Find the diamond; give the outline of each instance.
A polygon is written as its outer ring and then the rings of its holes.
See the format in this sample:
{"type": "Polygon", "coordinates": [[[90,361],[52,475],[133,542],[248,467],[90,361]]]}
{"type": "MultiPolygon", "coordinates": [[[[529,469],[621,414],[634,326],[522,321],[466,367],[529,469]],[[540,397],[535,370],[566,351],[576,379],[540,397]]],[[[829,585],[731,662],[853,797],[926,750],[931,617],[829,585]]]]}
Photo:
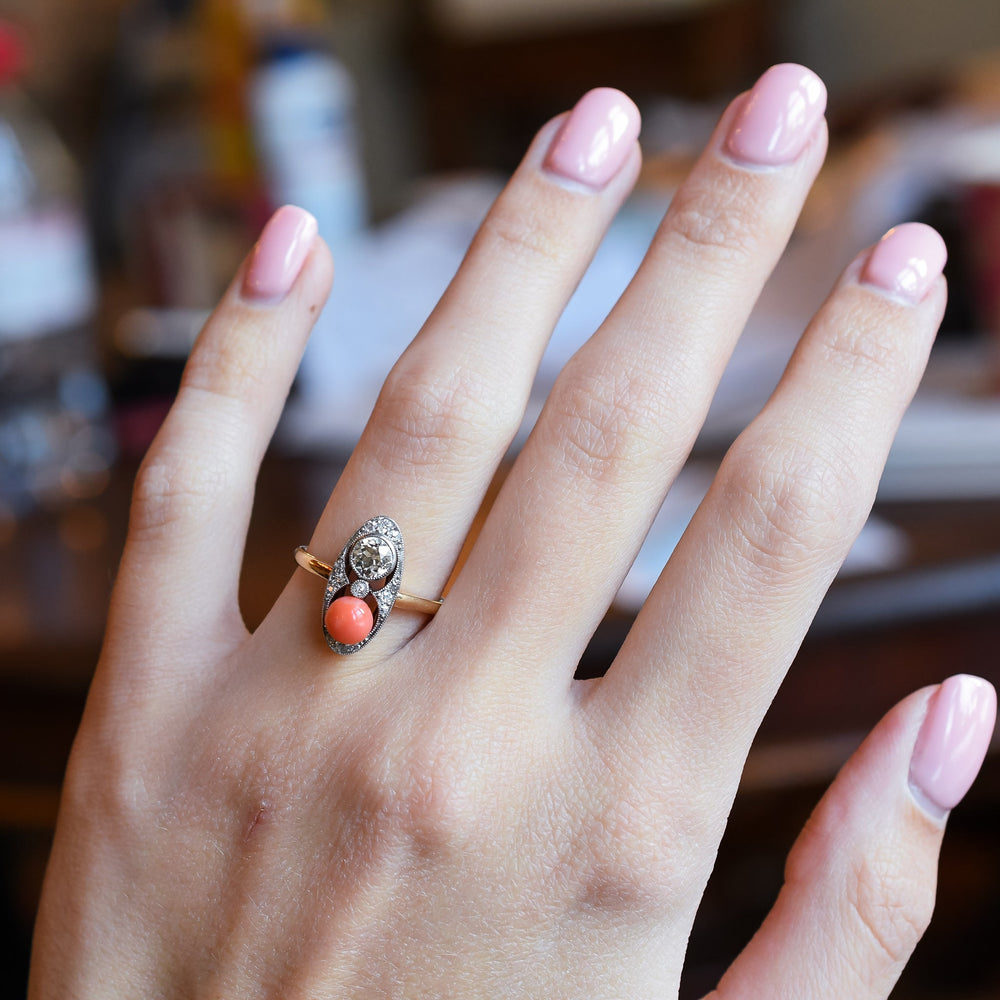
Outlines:
{"type": "Polygon", "coordinates": [[[370,592],[370,587],[368,581],[363,579],[354,580],[350,585],[350,591],[353,596],[360,599],[367,597],[370,592]]]}
{"type": "Polygon", "coordinates": [[[370,581],[379,580],[391,574],[396,565],[396,551],[388,540],[377,535],[370,535],[360,538],[351,549],[349,559],[351,567],[360,578],[370,581]]]}

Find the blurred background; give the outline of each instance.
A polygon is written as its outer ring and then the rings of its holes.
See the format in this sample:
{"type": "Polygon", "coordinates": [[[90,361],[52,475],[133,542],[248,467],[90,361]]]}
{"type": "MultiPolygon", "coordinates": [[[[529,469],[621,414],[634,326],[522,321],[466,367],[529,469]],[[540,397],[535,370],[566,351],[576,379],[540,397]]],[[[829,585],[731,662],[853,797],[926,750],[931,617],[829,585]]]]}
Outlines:
{"type": "MultiPolygon", "coordinates": [[[[905,693],[959,670],[1000,678],[1000,4],[985,0],[835,0],[0,0],[0,964],[0,995],[23,996],[32,921],[57,808],[61,775],[97,656],[136,466],[170,403],[191,341],[274,206],[291,201],[312,210],[337,257],[337,288],[321,317],[261,479],[241,587],[247,624],[256,625],[292,571],[291,550],[307,537],[371,408],[381,380],[451,277],[479,220],[536,129],[594,85],[625,88],[643,110],[644,173],[566,312],[543,362],[523,438],[561,364],[591,331],[626,284],[674,190],[727,101],[776,60],[806,62],[829,83],[832,151],[786,254],[750,320],[694,453],[581,666],[582,675],[601,674],[709,482],[723,450],[772,389],[800,331],[848,258],[894,223],[914,217],[936,224],[949,241],[951,304],[924,386],[901,427],[871,519],[818,617],[759,736],[692,942],[686,997],[708,991],[776,896],[785,852],[824,786],[882,712],[905,693]]],[[[992,752],[979,783],[951,820],[935,922],[894,995],[906,998],[1000,998],[1000,966],[993,929],[1000,924],[1000,769],[992,752]]]]}

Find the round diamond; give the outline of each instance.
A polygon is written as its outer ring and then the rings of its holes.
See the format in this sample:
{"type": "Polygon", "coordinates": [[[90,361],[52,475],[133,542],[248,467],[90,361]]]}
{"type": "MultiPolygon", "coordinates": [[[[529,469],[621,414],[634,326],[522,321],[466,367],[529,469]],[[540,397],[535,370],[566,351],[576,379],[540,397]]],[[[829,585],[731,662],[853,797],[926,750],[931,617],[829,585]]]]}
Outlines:
{"type": "Polygon", "coordinates": [[[378,580],[388,576],[396,566],[396,551],[388,540],[376,535],[361,537],[352,547],[349,558],[351,567],[360,578],[370,581],[378,580]]]}
{"type": "Polygon", "coordinates": [[[350,591],[353,596],[360,599],[367,597],[370,592],[370,587],[368,581],[363,579],[353,581],[350,585],[350,591]]]}

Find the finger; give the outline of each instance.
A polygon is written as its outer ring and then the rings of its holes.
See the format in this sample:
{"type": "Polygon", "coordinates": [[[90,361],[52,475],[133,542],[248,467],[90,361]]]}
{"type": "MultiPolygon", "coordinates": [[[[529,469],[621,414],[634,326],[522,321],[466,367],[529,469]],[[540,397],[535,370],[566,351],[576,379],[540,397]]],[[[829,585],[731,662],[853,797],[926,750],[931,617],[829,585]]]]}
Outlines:
{"type": "Polygon", "coordinates": [[[734,787],[749,744],[826,590],[867,517],[896,427],[916,388],[945,305],[944,243],[930,227],[912,223],[892,230],[875,248],[855,261],[807,330],[770,401],[729,451],[712,486],[645,605],[597,697],[617,714],[627,710],[628,753],[654,745],[662,748],[661,766],[696,755],[710,786],[734,787]]]}
{"type": "Polygon", "coordinates": [[[715,995],[719,1000],[756,996],[794,997],[806,1000],[886,998],[929,922],[934,905],[937,860],[947,814],[965,794],[984,760],[995,721],[997,695],[989,683],[976,677],[958,676],[907,698],[884,719],[845,766],[821,802],[789,855],[782,892],[758,933],[725,975],[715,995]]]}
{"type": "MultiPolygon", "coordinates": [[[[425,326],[391,372],[361,440],[342,475],[309,545],[312,552],[332,562],[355,529],[371,516],[382,513],[395,517],[403,532],[406,555],[404,589],[429,598],[440,595],[493,474],[521,422],[535,372],[551,332],[617,210],[634,183],[639,168],[638,113],[630,99],[616,90],[601,89],[586,94],[572,111],[543,128],[477,234],[458,273],[425,326]]],[[[378,642],[382,654],[395,643],[385,633],[397,628],[396,643],[416,626],[412,616],[393,616],[378,642]]],[[[304,584],[296,583],[295,601],[304,599],[304,584]]]]}
{"type": "MultiPolygon", "coordinates": [[[[502,636],[508,654],[534,674],[534,652],[541,646],[552,652],[562,684],[609,605],[701,425],[720,375],[762,286],[782,252],[825,151],[824,87],[815,75],[801,67],[782,66],[766,72],[750,94],[737,99],[724,116],[709,147],[674,198],[642,266],[603,326],[562,371],[533,432],[511,473],[451,599],[490,610],[481,625],[485,633],[502,636]],[[501,620],[518,622],[516,632],[498,628],[501,620]]],[[[538,683],[552,684],[552,673],[540,673],[538,683]]]]}
{"type": "Polygon", "coordinates": [[[245,636],[238,608],[238,582],[255,481],[261,460],[276,425],[312,325],[329,292],[333,266],[325,245],[316,236],[316,221],[303,210],[286,205],[271,218],[250,257],[201,332],[192,351],[175,401],[136,478],[128,539],[115,590],[112,613],[119,620],[109,634],[127,635],[139,630],[151,638],[150,648],[173,648],[193,636],[206,643],[245,636]]]}

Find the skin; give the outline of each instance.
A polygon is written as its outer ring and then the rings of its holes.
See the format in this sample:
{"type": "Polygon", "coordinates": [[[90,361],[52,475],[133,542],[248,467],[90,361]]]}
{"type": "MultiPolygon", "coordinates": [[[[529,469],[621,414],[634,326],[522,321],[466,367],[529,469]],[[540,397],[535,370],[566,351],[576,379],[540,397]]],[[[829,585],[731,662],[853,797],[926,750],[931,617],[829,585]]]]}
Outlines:
{"type": "MultiPolygon", "coordinates": [[[[694,440],[730,351],[791,230],[827,147],[823,122],[792,164],[761,170],[736,164],[723,149],[735,104],[672,205],[642,267],[614,310],[564,370],[439,615],[394,614],[375,641],[350,658],[334,659],[317,626],[321,584],[299,570],[253,636],[240,620],[236,585],[257,471],[333,269],[327,248],[317,239],[288,296],[273,303],[247,300],[239,274],[195,346],[178,399],[141,469],[103,654],[71,762],[37,929],[30,997],[664,998],[677,996],[687,940],[753,735],[824,593],[868,513],[894,430],[916,386],[946,302],[940,277],[919,303],[905,303],[862,282],[863,251],[817,313],[772,400],[732,447],[716,481],[604,680],[574,682],[573,671],[694,440]]],[[[639,170],[639,147],[600,192],[562,183],[543,167],[559,119],[544,127],[481,229],[451,287],[390,376],[364,435],[324,510],[308,548],[327,557],[373,512],[394,515],[406,533],[406,591],[440,593],[492,476],[519,423],[547,336],[639,170]]],[[[893,708],[839,775],[795,845],[776,907],[721,982],[715,997],[885,998],[930,918],[944,817],[921,809],[906,785],[910,758],[932,688],[893,708]]]]}

